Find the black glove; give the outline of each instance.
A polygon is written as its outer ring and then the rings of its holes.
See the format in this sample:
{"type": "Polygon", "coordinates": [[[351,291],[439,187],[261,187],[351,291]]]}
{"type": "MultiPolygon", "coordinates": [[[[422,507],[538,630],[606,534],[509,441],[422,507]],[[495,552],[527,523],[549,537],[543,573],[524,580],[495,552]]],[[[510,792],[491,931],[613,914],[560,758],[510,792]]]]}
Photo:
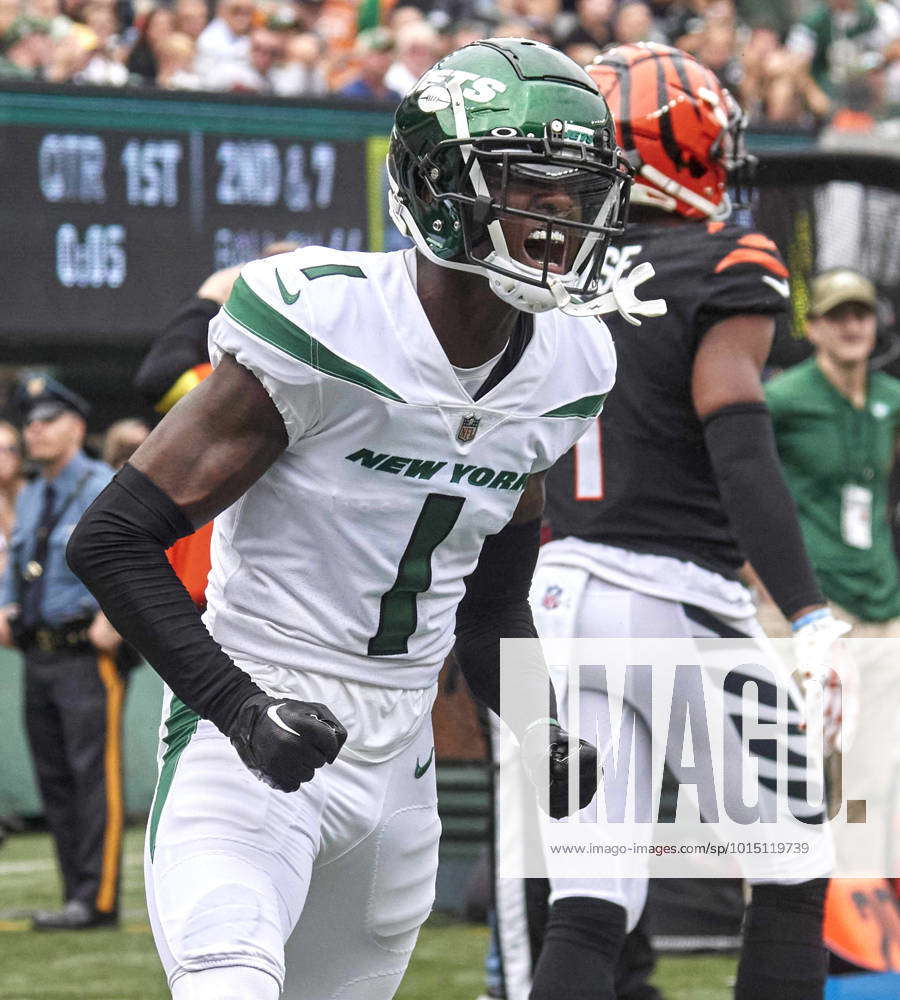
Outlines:
{"type": "Polygon", "coordinates": [[[228,734],[242,761],[260,780],[274,788],[287,792],[296,791],[302,783],[312,779],[316,769],[335,760],[347,737],[346,730],[325,705],[285,698],[277,699],[264,694],[250,696],[240,707],[234,726],[228,734]]]}
{"type": "Polygon", "coordinates": [[[527,774],[537,789],[545,786],[549,776],[549,815],[556,820],[569,816],[568,787],[569,761],[573,755],[577,758],[573,765],[578,782],[578,810],[585,808],[593,799],[598,787],[598,761],[596,747],[584,740],[579,740],[577,744],[559,725],[551,720],[547,728],[549,745],[541,739],[542,725],[534,725],[527,730],[522,739],[522,760],[527,774]]]}

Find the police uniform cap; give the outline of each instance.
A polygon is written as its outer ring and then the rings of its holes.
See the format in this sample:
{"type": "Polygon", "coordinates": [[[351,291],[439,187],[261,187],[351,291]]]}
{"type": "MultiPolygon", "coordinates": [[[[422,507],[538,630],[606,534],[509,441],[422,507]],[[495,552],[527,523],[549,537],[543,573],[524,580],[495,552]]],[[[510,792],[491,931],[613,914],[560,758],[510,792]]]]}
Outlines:
{"type": "Polygon", "coordinates": [[[856,271],[846,268],[837,268],[818,275],[811,283],[808,313],[811,317],[821,317],[838,306],[848,302],[858,302],[875,311],[877,300],[876,291],[872,282],[856,271]]]}
{"type": "Polygon", "coordinates": [[[86,420],[90,412],[90,406],[85,399],[52,377],[44,375],[32,375],[25,378],[20,384],[16,393],[16,401],[23,423],[39,420],[45,421],[54,419],[65,411],[74,412],[86,420]]]}

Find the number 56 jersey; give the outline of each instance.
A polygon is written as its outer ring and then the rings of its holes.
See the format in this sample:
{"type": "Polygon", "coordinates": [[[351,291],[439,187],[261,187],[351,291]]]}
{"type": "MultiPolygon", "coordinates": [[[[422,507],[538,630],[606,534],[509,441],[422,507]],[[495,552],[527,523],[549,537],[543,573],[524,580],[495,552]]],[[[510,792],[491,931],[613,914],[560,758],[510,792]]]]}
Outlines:
{"type": "MultiPolygon", "coordinates": [[[[214,637],[233,657],[393,688],[429,688],[453,643],[456,609],[486,537],[501,530],[510,519],[531,475],[548,468],[576,441],[599,412],[614,379],[615,355],[606,326],[595,319],[575,319],[556,311],[535,316],[534,333],[514,367],[475,403],[463,388],[429,324],[416,293],[409,251],[377,255],[307,248],[247,264],[227,303],[210,325],[210,355],[214,366],[228,353],[257,376],[282,414],[289,441],[286,451],[240,500],[215,520],[206,622],[214,637]]],[[[466,324],[465,303],[460,303],[459,324],[466,324]]]]}

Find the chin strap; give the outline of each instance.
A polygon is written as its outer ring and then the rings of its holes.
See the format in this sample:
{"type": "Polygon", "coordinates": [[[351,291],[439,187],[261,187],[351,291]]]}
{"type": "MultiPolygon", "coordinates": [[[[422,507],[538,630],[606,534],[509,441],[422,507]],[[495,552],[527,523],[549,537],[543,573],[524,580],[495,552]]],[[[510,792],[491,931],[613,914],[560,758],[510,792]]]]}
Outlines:
{"type": "Polygon", "coordinates": [[[551,290],[559,308],[568,315],[579,317],[604,315],[617,311],[631,325],[639,326],[641,322],[637,317],[658,317],[667,314],[667,304],[664,299],[638,300],[635,289],[655,275],[655,270],[651,262],[643,262],[633,269],[616,283],[611,290],[585,303],[575,304],[561,283],[557,281],[552,282],[551,290]]]}

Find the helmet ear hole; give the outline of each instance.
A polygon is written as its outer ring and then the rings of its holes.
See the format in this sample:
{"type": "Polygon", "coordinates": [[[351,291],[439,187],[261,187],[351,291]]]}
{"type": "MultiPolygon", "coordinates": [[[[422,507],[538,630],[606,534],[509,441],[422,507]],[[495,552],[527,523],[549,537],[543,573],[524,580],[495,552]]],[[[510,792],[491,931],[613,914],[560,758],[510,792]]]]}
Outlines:
{"type": "Polygon", "coordinates": [[[689,172],[693,178],[698,179],[702,178],[707,173],[707,169],[695,156],[690,156],[687,161],[687,167],[689,172]]]}

